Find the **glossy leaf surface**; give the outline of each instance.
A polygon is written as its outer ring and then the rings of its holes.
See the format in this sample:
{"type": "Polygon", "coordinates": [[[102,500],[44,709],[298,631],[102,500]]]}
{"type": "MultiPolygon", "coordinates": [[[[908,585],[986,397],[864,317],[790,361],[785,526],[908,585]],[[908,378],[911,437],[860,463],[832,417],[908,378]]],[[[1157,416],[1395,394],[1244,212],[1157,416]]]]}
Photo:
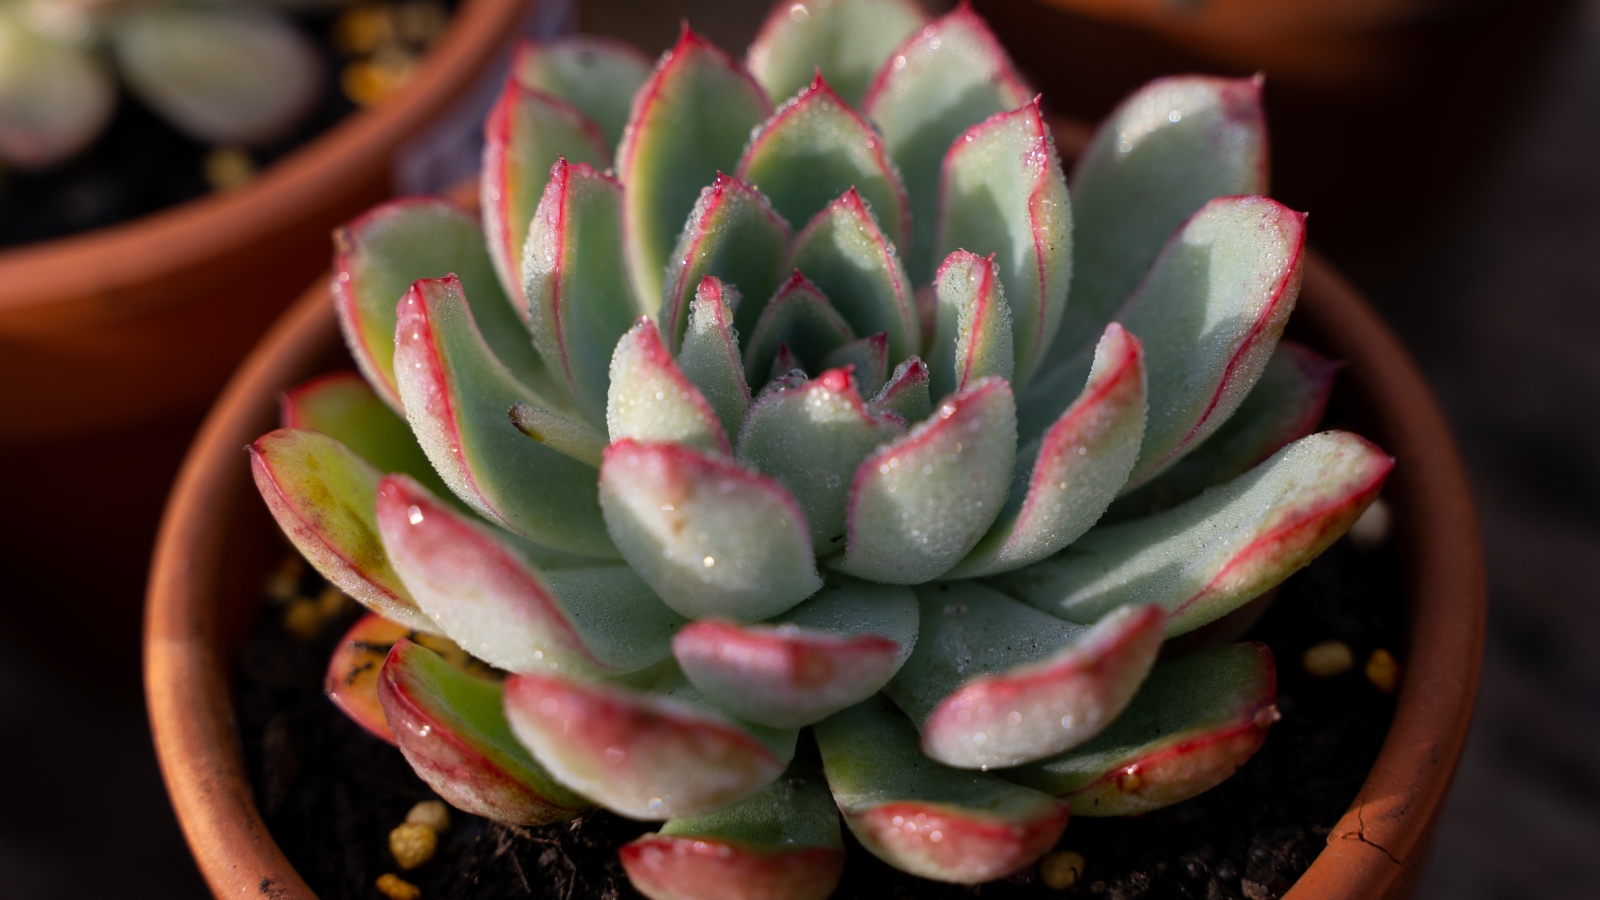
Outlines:
{"type": "Polygon", "coordinates": [[[912,303],[911,287],[904,265],[856,191],[850,190],[819,212],[795,238],[785,267],[805,273],[858,335],[888,334],[888,352],[891,359],[901,359],[918,349],[920,329],[912,303]]]}
{"type": "Polygon", "coordinates": [[[983,377],[996,376],[1010,380],[1014,369],[1013,319],[994,260],[959,250],[947,256],[934,279],[938,325],[930,355],[930,388],[933,396],[944,397],[983,377]]]}
{"type": "Polygon", "coordinates": [[[285,428],[313,430],[330,436],[384,473],[402,472],[420,480],[431,489],[444,491],[444,484],[433,469],[404,419],[391,410],[359,374],[346,371],[319,377],[297,386],[284,394],[280,401],[280,425],[285,428]]]}
{"type": "Polygon", "coordinates": [[[692,382],[686,377],[663,345],[655,323],[642,317],[617,343],[611,366],[611,387],[607,407],[608,434],[612,442],[622,441],[669,442],[715,454],[730,455],[732,447],[713,408],[692,382]]]}
{"type": "Polygon", "coordinates": [[[512,64],[512,76],[523,86],[562,99],[579,110],[601,129],[608,149],[617,146],[628,118],[633,97],[651,72],[651,61],[629,43],[593,36],[569,36],[548,42],[525,41],[517,47],[512,64]]]}
{"type": "Polygon", "coordinates": [[[718,173],[710,187],[702,191],[679,235],[670,258],[659,314],[659,323],[674,348],[681,341],[694,297],[705,277],[714,276],[737,289],[742,301],[734,307],[737,333],[747,336],[778,284],[786,245],[792,236],[790,224],[774,211],[766,196],[738,180],[718,173]]]}
{"type": "Polygon", "coordinates": [[[912,424],[919,422],[928,417],[932,411],[929,386],[930,380],[928,367],[920,358],[912,357],[898,365],[885,384],[871,400],[869,405],[879,412],[897,415],[905,422],[912,424]]]}
{"type": "Polygon", "coordinates": [[[811,2],[775,4],[747,53],[746,65],[774,103],[782,102],[810,84],[818,71],[850,105],[857,105],[875,75],[893,50],[928,19],[916,0],[815,0],[811,2]]]}
{"type": "Polygon", "coordinates": [[[690,311],[688,326],[677,361],[682,372],[699,390],[716,414],[727,436],[737,436],[751,402],[751,392],[744,374],[738,336],[733,323],[733,305],[738,299],[736,292],[713,276],[707,276],[700,284],[690,311]]]}

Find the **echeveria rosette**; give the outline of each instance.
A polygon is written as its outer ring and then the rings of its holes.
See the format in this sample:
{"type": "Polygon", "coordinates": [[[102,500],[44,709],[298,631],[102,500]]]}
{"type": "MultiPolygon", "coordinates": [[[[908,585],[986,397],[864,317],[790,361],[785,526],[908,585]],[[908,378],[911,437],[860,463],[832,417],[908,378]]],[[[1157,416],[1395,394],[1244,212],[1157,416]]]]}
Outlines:
{"type": "Polygon", "coordinates": [[[371,390],[347,375],[292,393],[283,428],[252,447],[258,483],[286,531],[318,569],[418,642],[396,644],[370,703],[354,682],[337,695],[373,731],[398,740],[428,782],[458,805],[507,821],[550,821],[591,802],[662,826],[622,852],[630,877],[651,898],[826,896],[841,870],[840,816],[870,853],[921,876],[967,884],[1013,873],[1055,844],[1069,814],[1133,814],[1185,799],[1223,780],[1258,748],[1275,716],[1272,656],[1256,644],[1227,646],[1157,661],[1165,642],[1222,618],[1273,587],[1336,540],[1378,492],[1393,462],[1362,437],[1312,432],[1334,368],[1305,348],[1277,342],[1301,285],[1305,217],[1258,194],[1266,143],[1253,81],[1165,79],[1130,97],[1078,162],[1071,190],[1042,112],[981,20],[965,5],[932,22],[900,0],[781,6],[748,56],[755,75],[689,30],[650,73],[631,51],[598,41],[529,46],[488,128],[481,229],[443,201],[397,200],[342,231],[337,310],[371,390]],[[423,642],[445,639],[508,677],[469,691],[471,675],[431,661],[423,642]],[[378,706],[427,725],[432,744],[373,723],[378,706]]]}

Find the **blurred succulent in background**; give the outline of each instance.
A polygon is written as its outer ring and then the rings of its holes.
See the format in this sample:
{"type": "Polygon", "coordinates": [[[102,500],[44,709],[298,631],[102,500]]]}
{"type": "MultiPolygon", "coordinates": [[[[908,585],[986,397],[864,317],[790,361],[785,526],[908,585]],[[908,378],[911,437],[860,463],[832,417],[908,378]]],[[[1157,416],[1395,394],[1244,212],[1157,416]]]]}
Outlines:
{"type": "Polygon", "coordinates": [[[373,732],[395,741],[422,778],[456,807],[508,823],[557,822],[594,804],[664,826],[623,849],[628,875],[650,897],[824,897],[844,866],[838,814],[870,852],[917,876],[971,884],[1017,871],[1054,845],[1069,815],[1132,815],[1188,798],[1224,780],[1259,747],[1276,715],[1273,659],[1260,644],[1195,646],[1158,662],[1163,642],[1225,618],[1326,549],[1375,497],[1393,462],[1360,436],[1313,430],[1333,371],[1309,350],[1278,341],[1301,285],[1305,218],[1268,199],[1260,83],[1194,76],[1156,81],[1126,100],[1077,160],[1070,192],[1041,106],[980,18],[964,5],[934,21],[904,0],[780,4],[741,65],[688,29],[653,68],[631,49],[588,38],[526,47],[487,122],[480,223],[447,200],[411,197],[377,208],[339,233],[333,301],[362,375],[324,377],[285,397],[283,425],[251,446],[256,483],[280,524],[315,567],[372,610],[345,646],[394,642],[380,673],[340,652],[329,669],[330,694],[373,732]],[[500,681],[477,676],[403,635],[447,636],[461,654],[508,674],[500,681]],[[1096,525],[1121,494],[1121,522],[1096,525]]]}

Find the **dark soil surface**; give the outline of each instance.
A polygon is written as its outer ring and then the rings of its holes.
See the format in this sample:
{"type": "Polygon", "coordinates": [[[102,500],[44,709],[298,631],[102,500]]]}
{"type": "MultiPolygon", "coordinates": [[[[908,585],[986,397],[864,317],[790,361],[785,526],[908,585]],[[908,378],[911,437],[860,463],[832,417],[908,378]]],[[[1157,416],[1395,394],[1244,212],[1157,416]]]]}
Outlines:
{"type": "MultiPolygon", "coordinates": [[[[1284,585],[1275,604],[1248,636],[1268,643],[1279,662],[1281,720],[1271,731],[1263,749],[1229,781],[1200,797],[1136,819],[1073,819],[1059,846],[1084,855],[1087,869],[1078,884],[1061,893],[1046,887],[1031,868],[1007,880],[972,888],[932,883],[898,872],[870,856],[849,838],[850,858],[837,900],[1046,897],[1066,894],[1118,898],[1280,898],[1321,851],[1332,827],[1355,796],[1386,734],[1394,701],[1367,682],[1361,668],[1372,649],[1401,647],[1402,582],[1393,545],[1363,553],[1343,540],[1284,585]],[[1344,640],[1353,650],[1357,665],[1344,675],[1321,681],[1305,674],[1299,661],[1307,647],[1328,639],[1344,640]]],[[[322,900],[381,900],[373,885],[379,874],[398,871],[387,849],[387,836],[414,803],[434,796],[398,753],[345,718],[321,693],[321,672],[345,621],[328,627],[321,640],[308,644],[283,633],[279,609],[268,605],[254,639],[239,654],[238,717],[261,808],[275,839],[322,900]]],[[[510,828],[457,812],[433,862],[401,876],[421,888],[424,900],[523,898],[602,900],[637,897],[617,861],[616,848],[651,828],[598,810],[572,822],[536,828],[510,828]]]]}

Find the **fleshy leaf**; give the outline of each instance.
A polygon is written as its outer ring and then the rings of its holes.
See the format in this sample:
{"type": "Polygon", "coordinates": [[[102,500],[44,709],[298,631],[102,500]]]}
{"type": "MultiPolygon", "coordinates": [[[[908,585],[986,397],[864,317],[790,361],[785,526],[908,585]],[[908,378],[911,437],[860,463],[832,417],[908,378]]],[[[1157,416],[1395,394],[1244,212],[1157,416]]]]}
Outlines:
{"type": "Polygon", "coordinates": [[[1253,643],[1215,648],[1158,664],[1123,714],[1095,739],[1064,754],[1003,773],[1005,778],[1070,800],[1076,814],[1090,817],[1137,815],[1197,796],[1224,781],[1259,749],[1278,714],[1275,706],[1276,676],[1272,655],[1265,645],[1253,643]]]}
{"type": "Polygon", "coordinates": [[[606,416],[610,441],[670,442],[716,454],[731,455],[732,447],[713,408],[681,370],[663,345],[654,322],[641,317],[618,343],[611,364],[611,385],[606,416]]]}
{"type": "Polygon", "coordinates": [[[733,324],[733,309],[739,299],[736,291],[713,276],[706,276],[701,282],[690,310],[688,325],[677,361],[684,375],[696,386],[715,412],[727,435],[737,436],[751,402],[751,393],[744,373],[737,333],[733,324]]]}
{"type": "Polygon", "coordinates": [[[514,675],[506,680],[505,712],[518,739],[562,781],[622,816],[645,820],[705,815],[752,797],[781,773],[793,755],[796,731],[780,732],[735,722],[711,709],[687,683],[667,694],[647,694],[625,687],[541,673],[514,675]]]}
{"type": "Polygon", "coordinates": [[[1088,629],[1058,620],[982,585],[966,583],[918,588],[922,627],[917,650],[891,683],[886,693],[920,726],[922,752],[944,764],[961,768],[1003,768],[1047,757],[1088,740],[1111,723],[1128,703],[1152,666],[1163,637],[1164,614],[1157,606],[1121,607],[1088,629]]]}
{"type": "Polygon", "coordinates": [[[898,246],[905,246],[909,224],[909,207],[904,187],[876,129],[836,94],[819,73],[811,84],[778,109],[752,137],[738,165],[737,178],[758,188],[789,222],[807,222],[837,197],[853,186],[875,214],[885,234],[898,246]]]}
{"type": "Polygon", "coordinates": [[[668,657],[672,633],[683,624],[627,567],[564,568],[546,572],[511,538],[457,513],[405,476],[389,476],[380,483],[376,503],[377,520],[385,548],[420,609],[445,633],[478,658],[506,671],[559,671],[602,677],[639,670],[668,657]]]}
{"type": "Polygon", "coordinates": [[[857,339],[841,346],[824,356],[819,365],[825,369],[848,369],[852,371],[862,393],[872,395],[886,383],[888,374],[887,334],[881,333],[857,339]]]}
{"type": "Polygon", "coordinates": [[[821,360],[829,353],[854,339],[855,333],[816,286],[797,270],[776,293],[751,330],[741,332],[749,335],[745,345],[746,376],[750,384],[763,384],[773,369],[779,346],[786,345],[802,364],[820,369],[821,360]]]}
{"type": "Polygon", "coordinates": [[[945,259],[935,277],[938,326],[931,351],[930,388],[933,396],[943,397],[965,388],[980,377],[996,376],[1010,380],[1014,370],[1013,319],[993,256],[986,258],[958,249],[945,259]]]}
{"type": "Polygon", "coordinates": [[[372,613],[365,613],[343,636],[330,658],[324,679],[324,692],[333,703],[353,721],[373,735],[390,744],[396,743],[377,695],[377,684],[381,667],[392,645],[403,638],[415,639],[417,632],[372,613]]]}
{"type": "Polygon", "coordinates": [[[825,589],[777,619],[762,624],[741,626],[711,619],[690,624],[673,638],[673,652],[690,681],[720,707],[743,719],[775,727],[799,728],[866,699],[883,687],[910,655],[917,639],[918,611],[915,595],[907,588],[850,582],[825,589]]]}
{"type": "Polygon", "coordinates": [[[887,332],[889,356],[897,361],[917,351],[919,343],[920,328],[912,302],[910,282],[899,256],[856,191],[851,188],[817,214],[795,238],[785,267],[801,271],[813,282],[858,336],[887,332]]]}
{"type": "Polygon", "coordinates": [[[968,556],[950,573],[951,577],[976,577],[1011,570],[1046,558],[1072,543],[1097,522],[1115,497],[1138,457],[1145,421],[1146,391],[1144,363],[1139,340],[1112,322],[1096,349],[1094,366],[1083,392],[1042,437],[1020,451],[1007,503],[998,520],[968,556]]]}
{"type": "Polygon", "coordinates": [[[912,242],[904,250],[910,270],[919,282],[932,275],[935,264],[941,162],[951,144],[969,128],[994,114],[1019,108],[1033,96],[988,26],[966,3],[915,33],[889,55],[863,99],[862,110],[880,129],[910,195],[912,242]]]}
{"type": "Polygon", "coordinates": [[[1070,186],[1077,233],[1070,300],[1051,356],[1062,361],[1095,338],[1120,305],[1130,296],[1173,231],[1212,198],[1267,193],[1267,141],[1259,80],[1190,75],[1155,80],[1131,95],[1103,122],[1074,168],[1070,186]]]}
{"type": "Polygon", "coordinates": [[[880,416],[866,406],[848,369],[833,369],[795,387],[764,392],[749,413],[739,438],[737,458],[780,482],[797,501],[808,525],[811,545],[826,554],[843,548],[850,480],[863,459],[877,447],[903,434],[906,426],[898,419],[880,416]]]}
{"type": "Polygon", "coordinates": [[[1070,621],[1090,623],[1119,605],[1156,602],[1169,612],[1167,636],[1177,636],[1222,617],[1287,578],[1342,535],[1378,493],[1394,461],[1363,437],[1331,430],[1294,442],[1249,472],[1178,507],[1145,518],[1091,530],[1058,555],[1033,566],[997,577],[993,583],[1013,596],[1070,621]]]}
{"type": "Polygon", "coordinates": [[[741,622],[760,621],[782,612],[814,593],[821,585],[812,556],[812,548],[806,523],[793,497],[775,481],[726,459],[712,457],[679,445],[623,440],[608,446],[600,477],[600,502],[610,532],[624,558],[670,607],[689,618],[722,617],[741,622]]]}
{"type": "Polygon", "coordinates": [[[611,153],[602,133],[587,117],[566,102],[508,79],[499,99],[489,113],[484,126],[485,143],[480,188],[480,200],[486,244],[500,282],[518,313],[527,321],[528,311],[521,273],[522,256],[530,225],[557,160],[588,164],[602,170],[609,166],[611,153]]]}
{"type": "Polygon", "coordinates": [[[519,401],[509,411],[508,416],[513,425],[526,436],[576,461],[595,468],[600,465],[606,439],[586,423],[554,411],[519,401]]]}
{"type": "Polygon", "coordinates": [[[515,739],[502,711],[502,685],[459,672],[434,652],[403,638],[394,644],[379,676],[378,695],[400,750],[422,780],[456,808],[503,823],[518,825],[548,824],[573,818],[589,806],[589,802],[557,782],[515,739]]]}
{"type": "MultiPolygon", "coordinates": [[[[787,343],[781,343],[773,359],[772,367],[768,375],[769,381],[766,387],[770,388],[774,384],[782,384],[786,386],[802,383],[806,380],[804,365],[787,343]]],[[[765,387],[762,394],[766,393],[765,387]]]]}
{"type": "Polygon", "coordinates": [[[617,146],[629,115],[632,98],[651,73],[651,61],[629,43],[593,36],[569,36],[548,42],[524,41],[516,49],[511,68],[513,77],[525,87],[562,99],[579,110],[601,129],[607,148],[617,146]]]}
{"type": "Polygon", "coordinates": [[[529,229],[520,270],[532,324],[533,342],[554,378],[562,382],[584,416],[597,425],[604,422],[612,352],[639,312],[631,290],[621,243],[623,189],[615,180],[584,165],[558,160],[550,171],[550,178],[529,229]]]}
{"type": "Polygon", "coordinates": [[[445,491],[445,486],[433,469],[404,419],[388,407],[365,380],[357,373],[345,371],[319,377],[297,386],[284,394],[280,402],[280,425],[285,428],[313,430],[330,436],[384,473],[402,472],[420,480],[432,490],[445,491]]]}
{"type": "Polygon", "coordinates": [[[455,274],[469,296],[473,315],[492,353],[517,379],[558,405],[566,401],[561,393],[554,391],[520,316],[511,307],[494,272],[480,225],[471,214],[450,201],[433,197],[408,197],[380,205],[335,231],[334,277],[331,288],[335,307],[348,348],[365,378],[395,411],[403,410],[393,368],[396,339],[396,307],[416,280],[455,274]]]}
{"type": "Polygon", "coordinates": [[[334,585],[376,613],[408,627],[431,633],[439,630],[416,606],[412,597],[393,568],[381,542],[373,507],[381,472],[333,438],[317,432],[281,428],[260,438],[249,447],[253,480],[282,531],[311,565],[334,585]]]}
{"type": "Polygon", "coordinates": [[[952,144],[942,166],[937,254],[942,257],[960,248],[979,255],[994,255],[1014,329],[1015,388],[1025,386],[1044,358],[1059,327],[1072,276],[1073,219],[1070,198],[1052,136],[1036,99],[1014,111],[996,114],[968,131],[952,144]]]}
{"type": "Polygon", "coordinates": [[[913,356],[898,365],[883,387],[869,402],[869,406],[881,413],[890,413],[898,416],[907,423],[914,424],[927,418],[932,412],[928,367],[920,358],[913,356]]]}
{"type": "Polygon", "coordinates": [[[0,161],[24,170],[45,168],[82,150],[102,132],[115,110],[118,89],[107,67],[91,50],[41,34],[26,22],[27,5],[7,3],[0,11],[0,131],[0,161]]]}
{"type": "Polygon", "coordinates": [[[888,583],[913,584],[931,580],[949,570],[971,550],[1000,512],[1009,486],[1016,449],[1014,404],[1010,390],[1002,378],[984,379],[942,402],[933,415],[898,440],[867,457],[858,468],[851,484],[846,555],[840,569],[860,577],[888,583]]]}
{"type": "Polygon", "coordinates": [[[616,552],[607,538],[594,491],[595,470],[525,436],[509,421],[508,412],[518,401],[549,409],[549,404],[519,383],[494,358],[479,331],[457,280],[452,277],[417,281],[400,304],[395,344],[396,371],[407,417],[425,452],[452,492],[485,517],[522,536],[554,548],[576,554],[611,558],[616,552]]]}
{"type": "Polygon", "coordinates": [[[910,34],[929,20],[926,14],[915,0],[828,0],[824,2],[776,3],[747,52],[746,66],[776,104],[804,88],[819,71],[849,105],[856,106],[887,57],[910,34]]]}
{"type": "Polygon", "coordinates": [[[1069,806],[1049,795],[1006,782],[993,774],[949,768],[927,759],[919,751],[917,734],[911,723],[878,699],[869,699],[814,726],[829,786],[850,830],[870,852],[902,871],[939,881],[974,884],[1006,876],[1028,865],[1056,844],[1067,823],[1069,806]]]}
{"type": "MultiPolygon", "coordinates": [[[[772,108],[764,92],[741,66],[701,36],[685,27],[676,45],[660,58],[655,71],[635,95],[626,130],[617,154],[617,171],[626,191],[626,244],[636,292],[640,299],[661,297],[663,276],[672,249],[702,187],[711,184],[718,173],[733,170],[752,129],[768,117],[772,108]]],[[[753,285],[740,285],[749,295],[756,296],[753,285]]],[[[699,282],[698,276],[689,283],[689,291],[699,282]]]]}
{"type": "Polygon", "coordinates": [[[702,191],[672,250],[658,317],[664,334],[670,334],[675,348],[682,339],[692,302],[704,278],[711,275],[738,289],[742,302],[734,305],[736,332],[748,335],[780,280],[785,249],[792,235],[790,224],[774,211],[767,198],[750,186],[719,172],[711,186],[702,191]]]}

